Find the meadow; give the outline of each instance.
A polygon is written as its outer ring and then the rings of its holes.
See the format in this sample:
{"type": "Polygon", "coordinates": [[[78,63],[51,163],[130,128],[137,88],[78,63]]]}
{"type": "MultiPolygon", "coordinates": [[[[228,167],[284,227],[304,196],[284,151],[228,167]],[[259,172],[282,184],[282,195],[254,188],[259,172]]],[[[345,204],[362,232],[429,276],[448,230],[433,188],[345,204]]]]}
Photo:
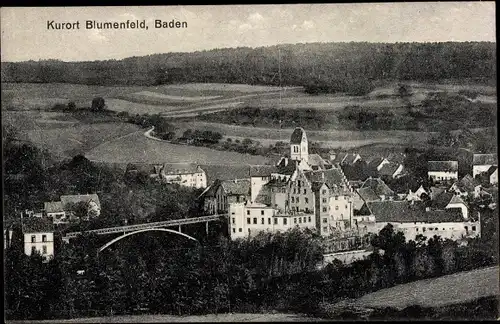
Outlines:
{"type": "Polygon", "coordinates": [[[380,308],[391,307],[397,309],[403,309],[409,306],[418,305],[422,307],[438,307],[462,303],[475,300],[482,297],[496,296],[500,293],[498,285],[499,270],[498,266],[457,273],[436,278],[422,280],[400,285],[370,293],[361,297],[354,302],[354,306],[374,308],[380,308]]]}

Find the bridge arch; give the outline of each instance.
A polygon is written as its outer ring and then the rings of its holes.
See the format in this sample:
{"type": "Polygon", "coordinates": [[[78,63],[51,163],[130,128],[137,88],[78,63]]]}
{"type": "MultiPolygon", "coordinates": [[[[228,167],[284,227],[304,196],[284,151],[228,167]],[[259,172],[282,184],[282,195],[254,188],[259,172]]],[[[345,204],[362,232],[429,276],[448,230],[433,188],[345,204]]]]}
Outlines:
{"type": "Polygon", "coordinates": [[[183,236],[198,243],[200,242],[195,238],[184,233],[173,230],[161,228],[149,228],[151,229],[147,229],[139,230],[124,234],[110,241],[101,247],[98,251],[98,252],[102,252],[110,246],[119,241],[129,236],[145,232],[154,231],[167,232],[183,236]]]}

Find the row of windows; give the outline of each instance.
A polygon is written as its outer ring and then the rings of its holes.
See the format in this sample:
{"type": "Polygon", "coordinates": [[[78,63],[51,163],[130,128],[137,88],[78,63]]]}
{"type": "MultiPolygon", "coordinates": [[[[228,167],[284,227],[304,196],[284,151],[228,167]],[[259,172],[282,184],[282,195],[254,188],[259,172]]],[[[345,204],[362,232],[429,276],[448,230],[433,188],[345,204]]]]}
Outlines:
{"type": "MultiPolygon", "coordinates": [[[[293,222],[294,224],[312,222],[312,220],[311,216],[303,216],[299,217],[295,217],[293,218],[293,222]]],[[[247,224],[258,224],[258,219],[257,217],[251,218],[247,217],[247,224]]],[[[283,226],[288,224],[288,218],[283,218],[282,222],[283,226]]],[[[274,225],[278,225],[279,221],[279,217],[274,217],[274,225]]],[[[261,218],[260,225],[266,225],[265,218],[261,218]]],[[[270,217],[268,217],[267,220],[267,224],[270,226],[272,222],[270,217]]],[[[235,224],[235,218],[232,218],[232,223],[235,224]]]]}
{"type": "MultiPolygon", "coordinates": [[[[422,230],[424,233],[427,230],[431,231],[436,230],[436,231],[440,229],[436,227],[437,228],[428,227],[430,228],[423,227],[422,230]]],[[[472,231],[476,231],[476,226],[472,226],[472,231]]],[[[468,228],[469,227],[465,226],[465,230],[468,230],[468,228]]],[[[417,233],[419,230],[419,228],[416,228],[417,233]]],[[[454,228],[449,228],[450,230],[454,230],[454,228]]],[[[443,228],[442,228],[443,231],[447,229],[443,228]]]]}
{"type": "MultiPolygon", "coordinates": [[[[300,194],[300,189],[294,188],[293,190],[293,194],[300,194]]],[[[303,194],[307,194],[307,189],[304,188],[303,190],[303,194]]]]}
{"type": "MultiPolygon", "coordinates": [[[[261,210],[260,214],[263,215],[264,215],[264,210],[261,210]]],[[[247,215],[250,215],[250,210],[247,210],[247,215]]]]}
{"type": "MultiPolygon", "coordinates": [[[[294,203],[299,203],[300,201],[299,197],[296,197],[296,198],[292,196],[291,198],[291,202],[294,203]]],[[[309,203],[309,201],[307,197],[303,198],[305,199],[305,203],[309,203]]]]}
{"type": "MultiPolygon", "coordinates": [[[[47,247],[48,246],[44,245],[42,247],[42,254],[47,254],[47,247]]],[[[37,251],[36,247],[34,246],[33,245],[31,250],[32,254],[35,254],[37,251]]]]}
{"type": "MultiPolygon", "coordinates": [[[[36,235],[32,235],[31,238],[31,242],[34,243],[36,242],[36,235]]],[[[47,242],[47,235],[42,235],[42,242],[47,242]]]]}

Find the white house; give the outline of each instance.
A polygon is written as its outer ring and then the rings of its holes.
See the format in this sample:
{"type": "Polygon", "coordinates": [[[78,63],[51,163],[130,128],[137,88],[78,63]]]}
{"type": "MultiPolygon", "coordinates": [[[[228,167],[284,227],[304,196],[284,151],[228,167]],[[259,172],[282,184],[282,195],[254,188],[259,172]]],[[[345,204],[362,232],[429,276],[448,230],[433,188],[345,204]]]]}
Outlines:
{"type": "Polygon", "coordinates": [[[315,223],[314,214],[297,213],[291,214],[281,214],[275,209],[264,204],[256,203],[233,203],[229,205],[229,232],[232,239],[252,237],[259,233],[268,231],[274,233],[279,231],[283,232],[294,227],[315,229],[315,223]]]}
{"type": "Polygon", "coordinates": [[[207,187],[207,179],[205,171],[198,165],[194,164],[175,163],[173,164],[164,164],[160,166],[155,166],[156,171],[159,175],[159,178],[168,183],[175,183],[184,186],[196,188],[203,188],[207,187]]]}
{"type": "Polygon", "coordinates": [[[64,195],[60,198],[63,210],[65,211],[67,215],[73,216],[73,209],[75,205],[81,203],[85,204],[87,209],[87,213],[86,218],[95,217],[100,216],[101,210],[99,198],[97,194],[80,194],[78,195],[64,195]]]}
{"type": "Polygon", "coordinates": [[[471,196],[475,198],[479,197],[481,193],[481,189],[482,187],[478,179],[474,179],[469,173],[459,180],[453,183],[447,191],[452,192],[459,196],[464,197],[471,196]]]}
{"type": "Polygon", "coordinates": [[[436,235],[446,239],[459,240],[468,237],[476,237],[481,235],[480,215],[475,219],[464,220],[462,213],[458,209],[454,208],[442,210],[430,210],[426,209],[425,204],[420,202],[394,201],[383,201],[381,202],[373,202],[367,203],[367,206],[375,218],[375,223],[368,229],[374,233],[377,233],[389,223],[393,225],[395,229],[404,233],[407,240],[415,240],[418,235],[422,234],[428,239],[436,235]]]}
{"type": "Polygon", "coordinates": [[[458,161],[428,161],[428,178],[433,180],[435,182],[445,182],[459,179],[458,178],[458,161]]]}
{"type": "Polygon", "coordinates": [[[22,228],[24,248],[24,253],[29,256],[35,253],[39,253],[47,261],[54,257],[54,231],[53,224],[46,219],[34,218],[26,218],[28,219],[23,219],[22,228]]]}
{"type": "Polygon", "coordinates": [[[473,176],[474,178],[478,175],[489,170],[491,166],[497,166],[498,164],[498,160],[496,154],[474,154],[473,157],[473,176]]]}
{"type": "Polygon", "coordinates": [[[66,213],[61,202],[62,201],[56,201],[54,202],[45,202],[44,205],[44,211],[47,217],[51,219],[52,219],[54,224],[58,224],[67,223],[68,221],[66,215],[66,213]]]}
{"type": "Polygon", "coordinates": [[[379,170],[379,174],[381,177],[396,178],[400,176],[402,174],[403,170],[403,165],[399,163],[391,162],[382,165],[382,166],[379,170]]]}
{"type": "Polygon", "coordinates": [[[405,199],[408,201],[422,201],[422,195],[425,194],[429,196],[430,196],[429,194],[421,184],[420,186],[414,193],[410,188],[408,193],[405,199]]]}

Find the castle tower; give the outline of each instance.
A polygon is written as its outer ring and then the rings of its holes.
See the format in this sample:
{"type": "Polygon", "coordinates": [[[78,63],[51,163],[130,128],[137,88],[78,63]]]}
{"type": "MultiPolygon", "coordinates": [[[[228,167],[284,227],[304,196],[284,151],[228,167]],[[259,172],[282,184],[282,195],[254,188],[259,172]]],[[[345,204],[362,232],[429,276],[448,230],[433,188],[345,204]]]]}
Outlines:
{"type": "Polygon", "coordinates": [[[292,160],[303,161],[308,162],[308,143],[306,134],[303,128],[297,126],[291,136],[290,145],[290,159],[292,160]]]}

